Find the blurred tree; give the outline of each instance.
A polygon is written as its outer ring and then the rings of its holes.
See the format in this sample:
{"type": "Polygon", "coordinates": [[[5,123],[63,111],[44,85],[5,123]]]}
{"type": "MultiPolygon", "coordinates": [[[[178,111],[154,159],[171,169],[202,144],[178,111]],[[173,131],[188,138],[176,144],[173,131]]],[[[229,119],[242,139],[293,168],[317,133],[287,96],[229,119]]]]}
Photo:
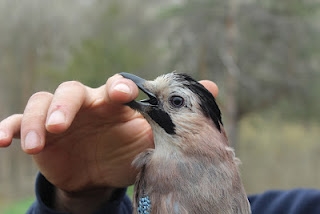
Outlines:
{"type": "Polygon", "coordinates": [[[125,0],[113,0],[111,1],[98,1],[93,6],[97,9],[92,11],[96,14],[96,16],[90,37],[82,42],[81,47],[75,47],[72,52],[72,59],[67,69],[66,75],[70,77],[81,81],[91,86],[98,86],[104,83],[110,75],[124,71],[136,73],[145,74],[149,71],[157,73],[160,69],[160,65],[158,60],[160,55],[160,49],[157,45],[155,38],[156,34],[154,28],[151,24],[150,15],[148,18],[148,4],[142,3],[146,1],[137,0],[134,4],[125,0]]]}
{"type": "MultiPolygon", "coordinates": [[[[172,58],[169,66],[175,66],[178,70],[190,73],[195,73],[200,78],[213,78],[220,86],[222,99],[223,99],[226,124],[230,140],[234,146],[238,138],[238,121],[249,113],[264,110],[285,98],[302,97],[309,87],[307,83],[313,78],[314,70],[311,60],[315,53],[319,53],[319,40],[313,37],[319,34],[312,18],[316,10],[310,11],[310,8],[317,8],[319,3],[310,4],[302,1],[288,2],[284,0],[272,1],[238,1],[230,0],[226,1],[212,0],[187,0],[164,11],[160,14],[164,21],[174,26],[169,36],[169,48],[172,58]]],[[[303,105],[302,100],[298,104],[303,105]]]]}
{"type": "MultiPolygon", "coordinates": [[[[86,19],[81,20],[85,14],[86,7],[80,4],[75,0],[66,1],[60,0],[55,1],[47,0],[24,0],[18,1],[4,0],[0,0],[0,79],[0,94],[1,98],[0,107],[0,115],[1,119],[13,113],[18,113],[22,112],[27,100],[36,89],[42,84],[42,89],[48,90],[52,84],[56,83],[56,79],[52,78],[42,79],[46,75],[48,70],[52,71],[63,66],[68,57],[68,47],[76,42],[84,35],[83,28],[71,28],[81,22],[84,28],[86,19]]],[[[0,183],[1,189],[0,196],[5,195],[7,199],[12,196],[19,197],[31,194],[33,189],[30,185],[34,179],[35,171],[30,157],[21,152],[19,144],[13,143],[10,149],[1,151],[0,160],[1,164],[0,169],[0,183]]]]}
{"type": "MultiPolygon", "coordinates": [[[[67,1],[33,0],[16,1],[6,0],[1,0],[0,15],[0,30],[1,34],[0,43],[0,63],[1,73],[4,73],[3,77],[8,78],[7,83],[11,82],[15,82],[14,86],[6,84],[6,88],[14,93],[7,105],[12,105],[8,108],[14,112],[21,111],[21,107],[25,104],[27,99],[36,88],[39,83],[38,79],[47,70],[52,70],[59,67],[64,64],[67,59],[68,51],[70,44],[76,43],[83,34],[82,30],[77,30],[77,28],[71,28],[71,26],[78,23],[82,17],[78,15],[83,14],[86,8],[78,4],[76,0],[67,1]]],[[[46,85],[51,84],[48,81],[46,85]]]]}

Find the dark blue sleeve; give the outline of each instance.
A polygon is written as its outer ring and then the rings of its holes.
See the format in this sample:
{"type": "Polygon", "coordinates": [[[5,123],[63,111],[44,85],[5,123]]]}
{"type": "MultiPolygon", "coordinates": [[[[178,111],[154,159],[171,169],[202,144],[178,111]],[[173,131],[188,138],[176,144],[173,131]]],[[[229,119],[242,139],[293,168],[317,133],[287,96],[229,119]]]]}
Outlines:
{"type": "MultiPolygon", "coordinates": [[[[47,181],[43,175],[39,174],[36,180],[36,186],[35,190],[36,192],[36,201],[32,205],[27,212],[27,214],[67,214],[65,213],[55,211],[51,208],[55,191],[53,185],[47,181]]],[[[101,208],[102,209],[97,210],[94,214],[103,214],[107,213],[114,214],[132,214],[132,206],[131,202],[129,198],[126,194],[126,189],[119,189],[112,195],[112,200],[105,203],[101,208]]]]}
{"type": "MultiPolygon", "coordinates": [[[[256,195],[248,196],[251,206],[252,214],[320,214],[320,190],[308,189],[294,189],[285,191],[281,190],[275,190],[256,195]]],[[[54,187],[40,174],[39,174],[36,181],[36,200],[26,214],[67,214],[65,213],[58,212],[51,209],[54,195],[54,187]]],[[[101,209],[96,211],[94,214],[101,214],[105,213],[116,214],[132,214],[132,208],[131,201],[125,193],[127,189],[119,189],[114,195],[112,200],[107,202],[101,209]]]]}
{"type": "Polygon", "coordinates": [[[294,189],[292,190],[286,190],[288,191],[278,190],[268,191],[264,193],[256,195],[250,196],[248,197],[251,205],[252,214],[320,214],[320,190],[308,189],[294,189]]]}

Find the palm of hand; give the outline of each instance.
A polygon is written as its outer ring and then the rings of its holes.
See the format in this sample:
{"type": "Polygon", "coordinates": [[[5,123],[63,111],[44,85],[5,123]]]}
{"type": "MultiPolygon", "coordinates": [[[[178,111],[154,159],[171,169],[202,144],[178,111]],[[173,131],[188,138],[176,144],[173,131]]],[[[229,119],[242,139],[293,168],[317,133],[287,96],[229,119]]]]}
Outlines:
{"type": "Polygon", "coordinates": [[[101,187],[124,187],[133,183],[136,175],[135,170],[131,167],[131,163],[136,155],[147,148],[152,147],[152,133],[149,125],[139,114],[124,106],[109,106],[106,104],[85,109],[81,109],[68,130],[62,134],[47,134],[46,145],[45,149],[34,157],[41,171],[48,180],[61,189],[68,191],[77,191],[91,188],[93,189],[101,187]],[[51,169],[50,171],[45,169],[51,169]]]}

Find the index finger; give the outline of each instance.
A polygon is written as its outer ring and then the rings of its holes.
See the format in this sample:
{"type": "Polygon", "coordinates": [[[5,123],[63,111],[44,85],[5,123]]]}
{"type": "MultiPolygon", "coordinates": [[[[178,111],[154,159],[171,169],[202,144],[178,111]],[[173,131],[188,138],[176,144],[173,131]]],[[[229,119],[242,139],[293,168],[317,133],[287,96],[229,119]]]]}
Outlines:
{"type": "Polygon", "coordinates": [[[22,114],[15,114],[8,117],[0,122],[0,147],[6,147],[10,145],[12,141],[13,138],[19,138],[20,136],[20,130],[21,126],[22,114]]]}

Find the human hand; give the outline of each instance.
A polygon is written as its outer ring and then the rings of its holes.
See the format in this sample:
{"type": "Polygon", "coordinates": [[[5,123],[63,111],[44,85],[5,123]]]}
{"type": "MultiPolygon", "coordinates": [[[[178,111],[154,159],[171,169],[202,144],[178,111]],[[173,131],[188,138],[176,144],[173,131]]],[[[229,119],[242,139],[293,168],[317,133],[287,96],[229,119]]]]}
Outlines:
{"type": "Polygon", "coordinates": [[[119,74],[110,78],[106,84],[96,89],[89,88],[77,82],[65,82],[58,87],[54,94],[43,92],[36,93],[30,97],[23,114],[9,117],[1,122],[0,129],[6,133],[7,137],[0,139],[0,146],[7,146],[11,141],[13,137],[18,137],[20,132],[22,148],[25,152],[32,155],[42,174],[54,185],[66,191],[78,191],[102,186],[123,187],[133,183],[135,174],[131,166],[131,162],[135,155],[147,148],[152,146],[152,134],[149,126],[143,118],[138,113],[123,105],[138,96],[138,90],[134,83],[121,77],[119,74]],[[128,88],[129,92],[125,92],[120,83],[124,83],[128,88]]]}

